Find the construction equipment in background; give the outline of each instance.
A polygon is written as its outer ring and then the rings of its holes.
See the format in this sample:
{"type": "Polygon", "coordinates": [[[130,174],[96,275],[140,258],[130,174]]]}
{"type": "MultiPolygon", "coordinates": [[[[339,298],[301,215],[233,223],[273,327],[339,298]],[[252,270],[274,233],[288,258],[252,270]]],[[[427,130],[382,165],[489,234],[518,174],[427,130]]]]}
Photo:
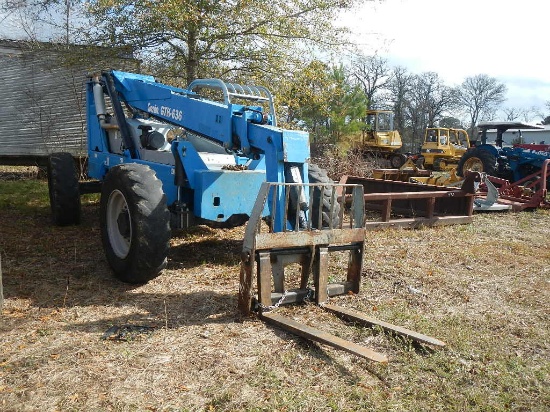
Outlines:
{"type": "Polygon", "coordinates": [[[444,172],[435,174],[431,172],[429,176],[411,176],[408,181],[412,183],[416,183],[428,185],[443,186],[451,186],[456,187],[461,185],[464,179],[458,176],[455,169],[452,169],[448,172],[444,172]]]}
{"type": "Polygon", "coordinates": [[[465,130],[460,129],[432,127],[426,129],[424,141],[421,150],[420,157],[417,161],[418,165],[430,170],[439,171],[447,171],[457,168],[459,160],[470,146],[470,142],[468,134],[465,130]]]}
{"type": "MultiPolygon", "coordinates": [[[[244,315],[256,310],[262,319],[272,322],[289,331],[383,363],[388,359],[381,354],[278,315],[272,312],[282,304],[312,298],[322,306],[329,296],[358,291],[362,271],[365,240],[362,185],[347,185],[342,190],[356,198],[348,212],[336,195],[336,186],[321,169],[309,163],[309,136],[306,132],[287,130],[277,127],[273,98],[267,88],[226,83],[217,79],[197,79],[184,89],[162,84],[151,76],[111,70],[89,76],[86,91],[88,159],[88,175],[93,182],[79,182],[73,157],[68,153],[55,153],[49,157],[48,182],[53,221],[59,225],[77,224],[80,220],[80,193],[101,192],[100,207],[101,237],[107,261],[117,278],[128,283],[145,283],[159,275],[166,265],[172,228],[180,229],[205,223],[230,227],[241,225],[248,221],[242,255],[239,307],[244,315]],[[341,285],[330,286],[327,259],[331,252],[349,253],[346,279],[341,285]],[[302,266],[300,285],[294,295],[286,290],[285,266],[296,263],[302,266]],[[313,273],[313,287],[307,286],[313,273]],[[252,287],[258,285],[256,295],[252,287]]],[[[373,321],[379,326],[429,344],[443,346],[443,342],[379,321],[373,321]]],[[[323,305],[326,309],[346,318],[373,323],[372,319],[335,305],[323,305]]]]}
{"type": "Polygon", "coordinates": [[[422,167],[418,166],[416,161],[413,157],[409,157],[405,164],[398,169],[391,169],[377,168],[372,170],[372,179],[378,179],[396,181],[425,184],[423,185],[448,186],[459,186],[463,180],[463,178],[457,176],[455,168],[447,172],[438,173],[434,174],[432,170],[423,169],[422,167]]]}
{"type": "Polygon", "coordinates": [[[398,130],[394,129],[394,116],[393,112],[386,110],[367,110],[366,115],[366,126],[362,132],[362,140],[358,148],[365,158],[374,157],[388,160],[392,168],[399,168],[407,161],[407,156],[399,152],[402,146],[402,140],[398,130]]]}
{"type": "Polygon", "coordinates": [[[405,163],[398,169],[376,168],[372,170],[372,176],[374,179],[378,179],[400,181],[408,182],[413,178],[428,178],[432,176],[432,172],[419,167],[413,160],[410,156],[405,163]]]}

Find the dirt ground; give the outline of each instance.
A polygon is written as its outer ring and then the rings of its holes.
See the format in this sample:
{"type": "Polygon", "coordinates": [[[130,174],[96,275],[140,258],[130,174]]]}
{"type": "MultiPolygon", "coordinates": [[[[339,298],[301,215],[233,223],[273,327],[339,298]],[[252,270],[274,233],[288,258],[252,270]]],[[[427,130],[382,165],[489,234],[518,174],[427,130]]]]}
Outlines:
{"type": "Polygon", "coordinates": [[[375,317],[437,337],[448,344],[443,350],[422,346],[369,329],[345,324],[312,304],[279,309],[282,313],[388,355],[389,364],[378,364],[323,345],[312,343],[253,318],[241,320],[237,311],[240,248],[245,228],[226,230],[202,226],[173,234],[168,267],[161,276],[145,285],[133,286],[115,281],[104,258],[99,235],[99,205],[94,199],[85,203],[80,227],[53,227],[48,208],[42,204],[22,210],[5,206],[0,209],[0,250],[5,301],[0,322],[0,410],[9,411],[293,411],[419,410],[550,411],[550,213],[543,211],[476,215],[472,224],[410,230],[386,230],[367,234],[361,295],[330,299],[342,305],[353,307],[375,317]]]}

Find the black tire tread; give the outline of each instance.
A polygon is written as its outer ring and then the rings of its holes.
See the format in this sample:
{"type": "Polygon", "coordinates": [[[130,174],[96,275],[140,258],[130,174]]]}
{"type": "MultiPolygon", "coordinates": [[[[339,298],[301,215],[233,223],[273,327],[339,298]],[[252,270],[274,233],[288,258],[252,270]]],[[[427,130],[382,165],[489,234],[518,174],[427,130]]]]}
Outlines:
{"type": "Polygon", "coordinates": [[[170,229],[170,215],[166,203],[166,197],[162,189],[162,184],[152,169],[145,165],[129,163],[113,167],[106,176],[103,185],[100,206],[101,233],[102,241],[108,262],[117,278],[124,282],[137,284],[146,283],[159,275],[166,265],[171,234],[170,229]],[[112,250],[109,239],[106,224],[107,205],[110,193],[115,189],[121,191],[125,197],[130,211],[133,234],[129,254],[123,259],[119,258],[112,250]]]}
{"type": "MultiPolygon", "coordinates": [[[[323,197],[321,200],[321,191],[319,188],[315,188],[313,192],[313,197],[311,215],[313,228],[318,228],[318,218],[321,207],[322,219],[322,227],[329,227],[332,219],[332,227],[337,228],[339,224],[340,204],[336,203],[334,204],[333,215],[330,215],[332,198],[332,193],[333,191],[331,187],[327,187],[323,192],[323,197]]],[[[310,164],[308,170],[309,183],[334,183],[328,176],[326,171],[315,164],[310,164]]]]}
{"type": "Polygon", "coordinates": [[[392,154],[390,157],[390,163],[392,168],[396,168],[397,169],[401,168],[401,166],[403,166],[407,160],[407,156],[403,154],[399,153],[395,153],[397,154],[392,154]]]}
{"type": "Polygon", "coordinates": [[[458,163],[457,168],[457,175],[463,177],[464,177],[464,170],[463,170],[465,162],[469,159],[476,157],[482,162],[483,166],[483,172],[489,174],[487,175],[496,176],[497,171],[496,164],[496,159],[494,155],[485,150],[481,150],[477,148],[468,151],[463,155],[458,163]]]}
{"type": "Polygon", "coordinates": [[[60,226],[75,225],[80,223],[81,217],[81,201],[80,197],[78,173],[73,157],[70,153],[62,152],[51,154],[48,159],[47,168],[49,197],[52,214],[52,219],[54,224],[60,226]]]}

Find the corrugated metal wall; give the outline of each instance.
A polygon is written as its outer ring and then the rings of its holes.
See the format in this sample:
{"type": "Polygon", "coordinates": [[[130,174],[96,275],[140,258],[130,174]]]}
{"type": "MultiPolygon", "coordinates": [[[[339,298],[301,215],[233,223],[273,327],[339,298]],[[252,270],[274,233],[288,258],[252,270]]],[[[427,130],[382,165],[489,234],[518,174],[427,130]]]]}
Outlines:
{"type": "Polygon", "coordinates": [[[43,156],[56,151],[67,151],[75,155],[86,155],[85,90],[86,74],[93,70],[100,70],[109,67],[124,69],[137,68],[139,63],[133,59],[106,59],[112,64],[99,63],[97,56],[93,56],[76,47],[72,50],[65,48],[65,52],[61,52],[53,47],[29,47],[25,43],[6,41],[0,41],[0,156],[43,156]]]}
{"type": "MultiPolygon", "coordinates": [[[[545,125],[545,129],[522,129],[521,132],[522,138],[524,143],[528,143],[541,144],[543,141],[546,144],[550,144],[550,128],[547,129],[545,125]]],[[[519,140],[519,134],[517,129],[515,130],[511,129],[503,133],[503,139],[506,144],[511,144],[519,140]]],[[[487,140],[493,142],[496,140],[497,133],[496,130],[487,130],[487,140]]]]}

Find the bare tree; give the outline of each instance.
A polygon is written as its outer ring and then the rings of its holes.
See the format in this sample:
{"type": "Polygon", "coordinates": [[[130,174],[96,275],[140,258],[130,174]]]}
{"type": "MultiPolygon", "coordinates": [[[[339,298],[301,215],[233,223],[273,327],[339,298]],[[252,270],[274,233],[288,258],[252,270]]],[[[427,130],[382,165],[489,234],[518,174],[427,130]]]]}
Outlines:
{"type": "Polygon", "coordinates": [[[468,114],[470,123],[468,132],[472,134],[475,127],[479,120],[486,120],[493,117],[499,105],[505,101],[505,96],[507,89],[503,83],[499,83],[496,79],[484,74],[466,78],[457,91],[457,95],[459,106],[468,114]]]}
{"type": "Polygon", "coordinates": [[[386,88],[392,77],[392,71],[388,64],[388,61],[378,56],[371,56],[357,55],[352,61],[352,69],[353,76],[364,92],[368,100],[368,108],[370,109],[377,105],[377,95],[386,88]]]}
{"type": "Polygon", "coordinates": [[[408,72],[406,68],[399,66],[393,69],[391,77],[387,84],[387,91],[383,97],[383,100],[387,101],[389,105],[394,112],[395,118],[395,127],[406,140],[406,107],[408,103],[407,98],[412,87],[412,83],[414,76],[408,72]]]}
{"type": "Polygon", "coordinates": [[[434,125],[456,106],[456,92],[451,88],[445,85],[440,77],[435,72],[426,72],[419,75],[408,75],[403,70],[395,73],[396,78],[391,84],[390,89],[394,98],[394,110],[399,111],[405,129],[402,135],[412,151],[421,144],[426,127],[434,125]]]}
{"type": "Polygon", "coordinates": [[[427,126],[432,126],[441,119],[444,113],[448,112],[456,106],[456,91],[445,85],[437,73],[433,72],[427,72],[421,74],[417,83],[418,88],[416,92],[423,96],[426,113],[427,126]]]}
{"type": "Polygon", "coordinates": [[[465,128],[462,123],[460,119],[451,116],[448,116],[441,118],[438,123],[439,123],[439,127],[448,128],[460,129],[464,129],[465,128]]]}
{"type": "Polygon", "coordinates": [[[521,117],[522,117],[523,110],[519,108],[511,107],[505,107],[501,110],[504,115],[504,120],[507,121],[514,121],[521,117]]]}
{"type": "Polygon", "coordinates": [[[411,80],[410,89],[406,97],[405,114],[408,125],[410,129],[410,138],[411,150],[421,145],[423,139],[424,131],[428,124],[427,115],[427,104],[423,81],[419,75],[414,75],[411,80]]]}
{"type": "Polygon", "coordinates": [[[88,21],[84,16],[86,3],[80,0],[5,0],[0,7],[0,11],[4,12],[6,17],[10,19],[16,25],[19,33],[15,33],[15,37],[23,37],[23,40],[30,41],[52,41],[66,44],[77,43],[82,37],[83,33],[89,29],[89,25],[88,21]]]}

